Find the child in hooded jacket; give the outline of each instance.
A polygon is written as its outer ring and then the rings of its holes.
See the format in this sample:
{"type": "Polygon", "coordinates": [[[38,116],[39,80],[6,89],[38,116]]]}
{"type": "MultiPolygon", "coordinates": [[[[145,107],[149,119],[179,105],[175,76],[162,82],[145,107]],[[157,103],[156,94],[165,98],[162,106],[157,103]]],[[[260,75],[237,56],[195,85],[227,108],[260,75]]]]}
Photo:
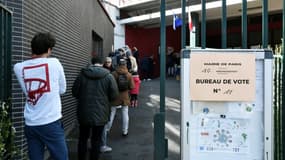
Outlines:
{"type": "Polygon", "coordinates": [[[134,72],[133,71],[132,76],[135,86],[134,88],[130,90],[131,103],[131,107],[136,107],[138,106],[138,102],[137,98],[139,93],[140,85],[141,82],[139,76],[137,72],[134,72]]]}

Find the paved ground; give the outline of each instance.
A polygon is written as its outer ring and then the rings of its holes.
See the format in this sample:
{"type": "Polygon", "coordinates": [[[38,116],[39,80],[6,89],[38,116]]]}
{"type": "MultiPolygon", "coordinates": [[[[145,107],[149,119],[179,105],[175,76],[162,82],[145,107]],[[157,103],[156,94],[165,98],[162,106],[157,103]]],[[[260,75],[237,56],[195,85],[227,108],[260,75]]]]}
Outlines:
{"type": "MultiPolygon", "coordinates": [[[[129,134],[126,138],[121,136],[121,110],[118,110],[108,140],[108,145],[112,147],[113,151],[109,153],[105,153],[101,155],[101,160],[153,160],[154,145],[153,142],[153,117],[155,113],[159,111],[159,91],[160,83],[159,79],[148,81],[143,81],[141,87],[141,91],[139,97],[139,107],[135,108],[129,108],[130,125],[129,126],[129,134]]],[[[168,160],[180,160],[180,88],[180,82],[173,79],[167,79],[166,84],[166,131],[166,136],[168,139],[168,160]]],[[[78,129],[75,127],[71,134],[67,138],[70,154],[70,160],[77,160],[77,145],[78,129]]]]}

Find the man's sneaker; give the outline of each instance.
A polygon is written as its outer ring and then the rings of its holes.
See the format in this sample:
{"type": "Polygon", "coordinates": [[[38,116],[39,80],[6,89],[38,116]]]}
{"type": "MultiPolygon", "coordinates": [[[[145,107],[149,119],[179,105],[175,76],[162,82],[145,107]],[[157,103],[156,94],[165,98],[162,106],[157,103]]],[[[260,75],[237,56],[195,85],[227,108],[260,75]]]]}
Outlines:
{"type": "Polygon", "coordinates": [[[112,150],[112,148],[108,146],[101,146],[100,148],[100,152],[104,153],[105,152],[111,152],[112,150]]]}
{"type": "Polygon", "coordinates": [[[122,134],[122,136],[126,137],[128,134],[127,130],[126,132],[125,130],[122,134]]]}

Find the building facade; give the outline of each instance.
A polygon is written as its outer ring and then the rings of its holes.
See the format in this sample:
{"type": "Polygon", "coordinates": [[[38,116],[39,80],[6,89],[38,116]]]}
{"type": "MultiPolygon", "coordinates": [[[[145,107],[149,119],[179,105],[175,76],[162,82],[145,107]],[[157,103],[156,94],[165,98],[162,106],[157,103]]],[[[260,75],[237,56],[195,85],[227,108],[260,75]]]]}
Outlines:
{"type": "MultiPolygon", "coordinates": [[[[106,55],[111,52],[114,44],[114,24],[99,0],[62,0],[58,1],[32,0],[0,0],[0,4],[13,12],[12,17],[12,56],[11,60],[12,68],[14,64],[30,58],[31,53],[30,42],[33,36],[38,32],[50,32],[54,34],[57,42],[52,52],[52,57],[57,57],[63,65],[67,82],[67,91],[62,97],[62,109],[63,117],[62,119],[67,133],[71,129],[76,121],[76,100],[72,97],[71,90],[72,85],[81,68],[86,66],[90,59],[90,53],[95,53],[101,55],[106,55]]],[[[15,142],[22,152],[22,156],[25,155],[27,148],[24,132],[24,121],[23,114],[25,98],[13,72],[12,75],[12,86],[11,90],[12,108],[12,118],[13,124],[16,130],[16,138],[15,142]]]]}
{"type": "Polygon", "coordinates": [[[125,25],[119,23],[120,15],[120,10],[119,8],[120,0],[102,0],[102,3],[104,7],[107,11],[111,18],[115,24],[114,33],[114,48],[115,50],[120,48],[126,45],[125,42],[125,25]]]}

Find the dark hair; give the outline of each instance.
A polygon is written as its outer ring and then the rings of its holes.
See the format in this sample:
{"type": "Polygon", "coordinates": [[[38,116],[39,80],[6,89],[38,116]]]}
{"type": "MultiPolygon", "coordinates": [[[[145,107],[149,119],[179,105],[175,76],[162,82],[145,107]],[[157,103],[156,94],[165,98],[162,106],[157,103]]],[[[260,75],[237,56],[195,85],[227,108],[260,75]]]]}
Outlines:
{"type": "Polygon", "coordinates": [[[121,52],[125,53],[125,50],[123,48],[119,48],[118,51],[121,52]]]}
{"type": "Polygon", "coordinates": [[[115,56],[115,52],[110,52],[108,56],[108,57],[112,57],[115,56]]]}
{"type": "Polygon", "coordinates": [[[95,63],[102,64],[103,64],[104,60],[103,61],[103,57],[97,56],[93,57],[92,56],[91,63],[93,64],[97,64],[95,63]]]}
{"type": "Polygon", "coordinates": [[[56,41],[54,36],[50,33],[37,33],[33,38],[31,42],[32,54],[40,55],[46,53],[47,53],[48,49],[50,48],[52,49],[55,45],[56,41]]]}

